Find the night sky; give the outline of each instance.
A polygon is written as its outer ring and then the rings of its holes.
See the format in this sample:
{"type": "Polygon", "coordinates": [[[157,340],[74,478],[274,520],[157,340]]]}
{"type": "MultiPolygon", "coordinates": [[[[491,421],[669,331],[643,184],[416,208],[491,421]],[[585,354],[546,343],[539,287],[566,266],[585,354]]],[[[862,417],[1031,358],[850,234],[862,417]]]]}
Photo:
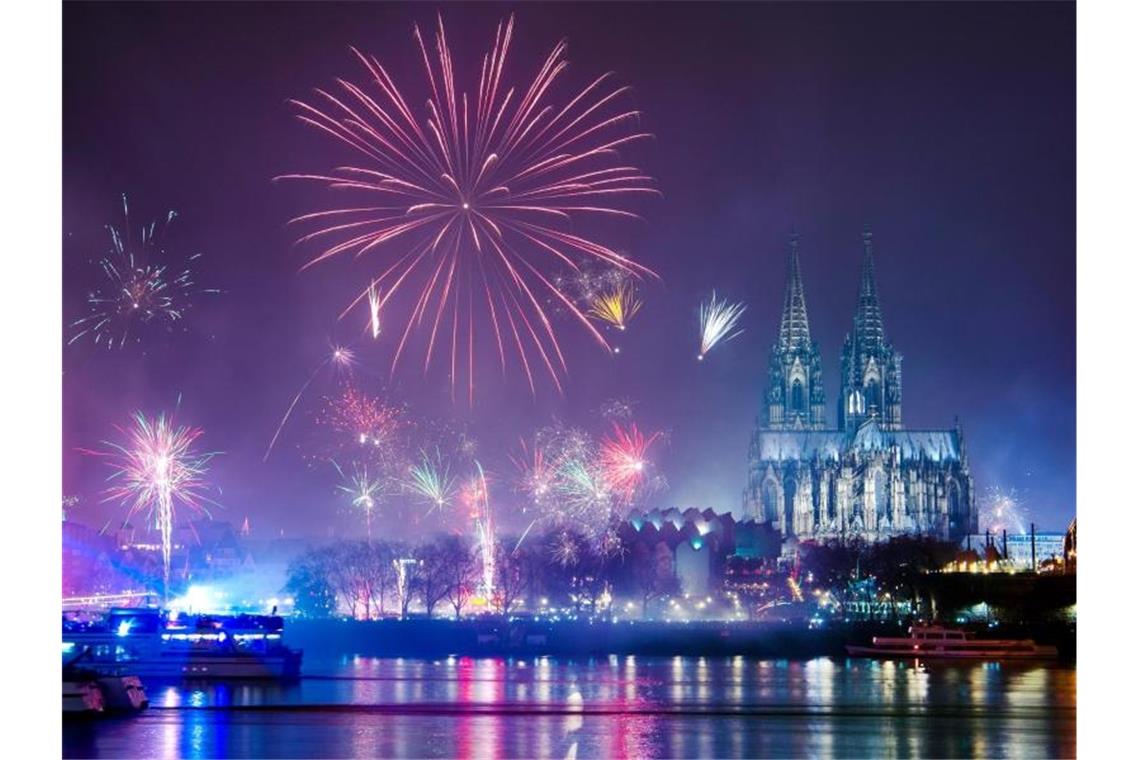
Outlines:
{"type": "MultiPolygon", "coordinates": [[[[458,63],[474,77],[499,19],[516,11],[516,40],[508,63],[510,79],[527,81],[559,38],[570,41],[568,81],[579,85],[611,69],[626,84],[653,140],[628,151],[654,177],[664,197],[637,206],[646,222],[624,225],[605,240],[658,271],[662,279],[643,288],[644,307],[619,342],[623,353],[609,358],[566,316],[556,321],[571,370],[561,397],[543,380],[533,400],[520,373],[485,373],[473,408],[451,402],[446,375],[406,365],[384,392],[417,415],[451,419],[470,430],[502,500],[509,501],[510,447],[553,419],[602,431],[598,408],[607,398],[631,398],[640,424],[670,433],[655,459],[671,485],[653,504],[739,510],[749,436],[764,393],[769,350],[779,323],[787,232],[798,230],[810,325],[822,352],[830,423],[834,425],[840,349],[855,310],[863,224],[871,225],[887,337],[903,355],[903,419],[908,428],[949,428],[959,416],[978,492],[993,486],[1019,489],[1040,526],[1061,530],[1075,512],[1075,6],[1067,4],[482,5],[66,3],[64,10],[63,245],[64,325],[83,315],[85,293],[98,281],[94,261],[109,249],[104,224],[121,222],[120,193],[127,193],[137,223],[177,209],[178,251],[204,253],[199,281],[226,290],[189,314],[187,332],[112,352],[83,341],[64,348],[63,489],[83,499],[73,516],[99,525],[114,511],[98,502],[106,466],[76,449],[96,446],[136,408],[155,413],[183,400],[179,419],[205,428],[204,447],[223,452],[210,471],[227,519],[250,518],[256,532],[312,535],[345,523],[329,471],[307,468],[297,451],[307,418],[295,417],[267,465],[261,455],[292,396],[335,341],[356,341],[365,313],[338,324],[337,315],[377,265],[343,259],[299,272],[311,250],[298,249],[288,218],[327,205],[322,188],[271,181],[285,172],[328,169],[354,157],[295,120],[286,101],[343,77],[365,81],[347,46],[356,45],[390,65],[405,92],[423,92],[411,24],[431,25],[441,7],[458,63]],[[748,304],[743,335],[696,362],[697,304],[713,290],[748,304]]],[[[358,345],[364,365],[386,379],[392,345],[384,340],[358,345]]]]}

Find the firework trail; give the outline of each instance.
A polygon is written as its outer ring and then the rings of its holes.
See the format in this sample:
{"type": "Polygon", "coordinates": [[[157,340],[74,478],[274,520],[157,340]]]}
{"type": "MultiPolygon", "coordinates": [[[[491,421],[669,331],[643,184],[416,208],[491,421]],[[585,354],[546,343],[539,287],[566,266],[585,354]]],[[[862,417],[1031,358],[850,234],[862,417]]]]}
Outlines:
{"type": "Polygon", "coordinates": [[[510,456],[520,474],[518,483],[520,491],[526,494],[535,503],[543,501],[552,492],[555,473],[546,458],[546,452],[541,445],[528,446],[525,440],[520,439],[520,446],[522,453],[521,457],[510,456]]]}
{"type": "MultiPolygon", "coordinates": [[[[521,456],[509,455],[519,474],[515,490],[522,493],[527,497],[527,503],[540,509],[547,504],[548,499],[553,493],[555,478],[554,468],[549,465],[544,448],[536,441],[535,445],[529,447],[524,439],[520,439],[521,456]]],[[[517,551],[526,537],[541,518],[541,515],[532,518],[520,536],[512,552],[517,551]]],[[[524,506],[523,514],[533,511],[524,506]]]]}
{"type": "Polygon", "coordinates": [[[455,478],[451,476],[448,465],[444,464],[437,448],[434,459],[422,451],[420,461],[409,469],[409,474],[405,489],[424,499],[432,505],[429,512],[439,509],[444,509],[449,506],[455,494],[455,478]]]}
{"type": "Polygon", "coordinates": [[[463,487],[460,496],[462,502],[468,510],[474,525],[476,542],[479,551],[482,576],[481,594],[488,599],[492,597],[494,590],[494,564],[495,536],[486,477],[481,464],[474,462],[475,474],[463,487]]]}
{"type": "Polygon", "coordinates": [[[372,539],[371,526],[373,513],[378,503],[387,494],[384,487],[385,479],[370,476],[366,465],[354,463],[351,476],[346,475],[334,460],[333,464],[344,483],[337,486],[338,490],[348,494],[354,507],[360,509],[365,515],[368,542],[372,539]]]}
{"type": "Polygon", "coordinates": [[[316,378],[322,369],[330,365],[340,370],[350,370],[355,363],[355,354],[351,349],[335,345],[329,354],[315,369],[299,389],[286,410],[268,446],[262,461],[267,462],[275,444],[301,397],[316,378]]]}
{"type": "Polygon", "coordinates": [[[736,330],[736,324],[747,307],[742,303],[730,304],[724,300],[718,301],[715,290],[710,301],[701,305],[700,312],[700,350],[697,358],[702,361],[706,354],[719,344],[730,340],[742,333],[744,329],[736,330]]]}
{"type": "Polygon", "coordinates": [[[381,299],[378,291],[374,282],[369,287],[368,292],[369,314],[370,312],[369,326],[371,333],[373,339],[377,339],[381,333],[380,321],[381,299]]]}
{"type": "Polygon", "coordinates": [[[437,352],[447,353],[453,396],[457,376],[467,374],[468,402],[473,403],[475,353],[493,352],[505,372],[508,351],[516,357],[534,394],[536,372],[546,372],[559,391],[566,364],[554,327],[542,303],[546,296],[561,304],[605,350],[611,347],[579,306],[557,289],[554,272],[576,271],[590,261],[617,269],[637,278],[654,272],[580,232],[582,219],[638,217],[623,206],[638,196],[656,194],[649,177],[621,160],[618,149],[650,136],[634,129],[640,112],[621,106],[628,88],[614,86],[605,74],[560,101],[556,86],[567,66],[565,42],[556,45],[529,85],[511,86],[505,80],[507,55],[514,32],[513,17],[500,24],[472,91],[461,90],[441,17],[432,44],[416,26],[414,33],[424,67],[426,87],[408,98],[376,58],[353,49],[370,80],[366,87],[338,78],[339,92],[316,89],[315,105],[293,100],[299,119],[353,150],[364,161],[323,174],[285,175],[362,195],[360,203],[304,214],[291,221],[309,229],[298,241],[322,246],[306,267],[341,254],[383,256],[368,287],[384,287],[378,310],[398,293],[410,291],[413,304],[395,349],[391,369],[394,374],[414,329],[426,334],[423,367],[425,373],[437,352]],[[426,101],[426,111],[417,114],[409,104],[426,101]]]}
{"type": "Polygon", "coordinates": [[[637,313],[641,306],[641,302],[636,296],[633,285],[628,282],[623,282],[612,289],[601,293],[594,297],[590,305],[588,315],[609,324],[621,331],[625,330],[629,320],[637,313]]]}
{"type": "Polygon", "coordinates": [[[1003,488],[995,486],[987,490],[979,516],[979,530],[1000,533],[1003,529],[1013,533],[1026,534],[1028,521],[1021,495],[1016,488],[1003,488]]]}
{"type": "Polygon", "coordinates": [[[108,479],[112,484],[104,492],[104,501],[117,501],[127,508],[126,519],[143,511],[161,534],[164,594],[169,586],[172,540],[176,505],[181,505],[195,512],[209,513],[205,505],[212,502],[204,493],[207,486],[205,476],[210,461],[217,453],[198,453],[194,445],[203,433],[202,429],[175,425],[173,418],[162,414],[155,418],[150,418],[139,412],[132,416],[132,424],[125,428],[117,426],[121,441],[104,441],[105,450],[85,452],[106,458],[115,471],[108,479]]]}
{"type": "Polygon", "coordinates": [[[128,341],[141,342],[143,329],[149,325],[160,325],[170,332],[181,322],[199,294],[220,294],[218,289],[198,288],[192,269],[202,254],[191,255],[180,264],[162,262],[170,256],[164,246],[167,234],[177,216],[176,212],[170,210],[160,225],[157,220],[143,226],[136,236],[132,232],[126,195],[123,195],[123,230],[108,225],[112,246],[111,251],[98,262],[104,280],[87,298],[87,315],[71,323],[75,331],[68,345],[90,335],[96,345],[103,344],[109,349],[122,348],[128,341]]]}
{"type": "Polygon", "coordinates": [[[649,466],[648,451],[651,446],[662,434],[658,431],[646,437],[638,428],[636,423],[631,423],[627,429],[614,422],[612,433],[602,440],[600,447],[600,468],[608,490],[612,491],[626,504],[632,502],[635,494],[642,484],[649,466]]]}

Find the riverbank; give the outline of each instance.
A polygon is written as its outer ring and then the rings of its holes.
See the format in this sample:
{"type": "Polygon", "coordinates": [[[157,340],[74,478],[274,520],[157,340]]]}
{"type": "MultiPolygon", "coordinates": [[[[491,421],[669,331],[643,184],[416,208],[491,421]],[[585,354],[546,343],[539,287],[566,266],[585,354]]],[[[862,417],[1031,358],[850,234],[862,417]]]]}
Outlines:
{"type": "MultiPolygon", "coordinates": [[[[826,626],[812,631],[799,625],[775,623],[702,621],[679,623],[629,621],[617,622],[574,620],[557,621],[509,619],[488,616],[461,620],[421,619],[364,621],[346,620],[292,620],[286,625],[289,643],[313,655],[333,650],[373,657],[430,657],[451,655],[482,656],[598,656],[611,655],[666,656],[707,656],[740,655],[764,658],[802,658],[845,655],[844,644],[869,641],[873,635],[897,635],[907,627],[895,624],[859,623],[826,626]]],[[[986,635],[1007,638],[1034,638],[1039,643],[1057,646],[1062,660],[1073,661],[1076,655],[1076,625],[1059,623],[1030,626],[1003,625],[986,630],[986,635]]]]}

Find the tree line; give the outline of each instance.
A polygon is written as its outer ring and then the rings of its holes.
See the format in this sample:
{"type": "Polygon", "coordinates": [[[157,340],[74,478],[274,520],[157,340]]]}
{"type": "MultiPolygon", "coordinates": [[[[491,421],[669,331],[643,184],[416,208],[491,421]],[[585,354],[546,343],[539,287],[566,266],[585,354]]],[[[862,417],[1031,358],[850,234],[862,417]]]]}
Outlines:
{"type": "Polygon", "coordinates": [[[481,610],[502,615],[517,609],[569,609],[576,613],[605,614],[615,594],[640,600],[643,614],[649,603],[679,589],[672,567],[655,562],[646,547],[625,544],[605,550],[578,531],[553,530],[545,534],[528,536],[521,544],[516,537],[503,537],[495,543],[491,570],[485,574],[479,550],[467,537],[441,533],[416,543],[378,540],[341,540],[308,550],[290,562],[285,592],[293,597],[295,613],[313,618],[344,615],[364,619],[415,614],[460,616],[478,598],[481,610]],[[483,599],[488,574],[492,593],[483,599]]]}

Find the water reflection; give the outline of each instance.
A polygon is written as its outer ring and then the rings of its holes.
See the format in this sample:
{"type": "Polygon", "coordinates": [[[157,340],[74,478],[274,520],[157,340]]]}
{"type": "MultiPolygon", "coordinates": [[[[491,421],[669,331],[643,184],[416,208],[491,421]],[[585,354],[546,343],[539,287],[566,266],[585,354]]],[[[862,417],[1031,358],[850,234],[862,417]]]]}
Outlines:
{"type": "Polygon", "coordinates": [[[695,658],[604,657],[592,660],[465,658],[430,660],[347,657],[306,663],[307,677],[294,684],[257,683],[149,685],[154,708],[136,718],[65,728],[65,755],[91,757],[153,756],[158,757],[555,757],[559,758],[677,756],[1068,756],[1075,753],[1075,670],[1055,665],[933,664],[834,659],[756,661],[741,657],[695,658]]]}

